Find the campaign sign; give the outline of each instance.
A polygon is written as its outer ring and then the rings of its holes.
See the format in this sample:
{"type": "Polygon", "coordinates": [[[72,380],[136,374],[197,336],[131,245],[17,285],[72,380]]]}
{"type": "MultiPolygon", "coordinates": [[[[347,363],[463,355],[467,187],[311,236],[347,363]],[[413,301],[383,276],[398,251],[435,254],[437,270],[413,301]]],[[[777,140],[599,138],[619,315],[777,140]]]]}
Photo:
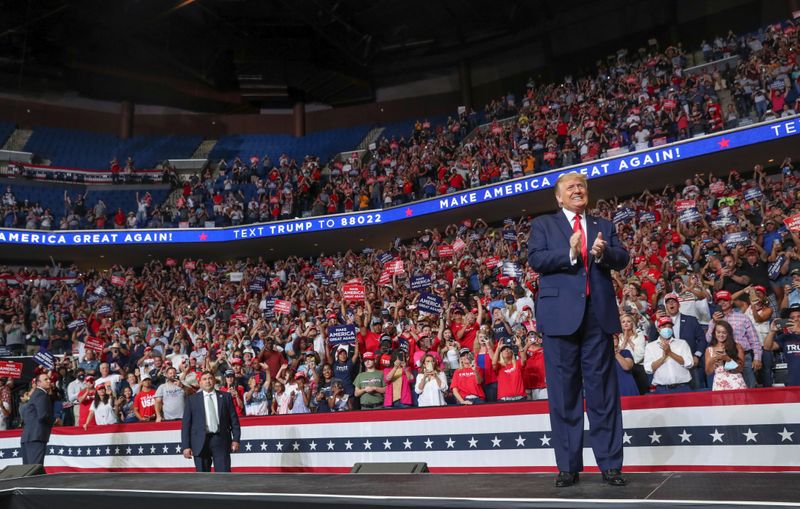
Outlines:
{"type": "Polygon", "coordinates": [[[701,217],[697,209],[693,208],[689,208],[691,209],[686,209],[680,212],[679,219],[680,223],[690,223],[700,221],[701,217]]]}
{"type": "Polygon", "coordinates": [[[461,251],[467,247],[465,242],[460,238],[457,238],[454,242],[452,246],[453,250],[457,253],[461,251]]]}
{"type": "Polygon", "coordinates": [[[747,189],[744,193],[744,198],[749,201],[752,200],[760,200],[763,196],[761,189],[756,187],[757,188],[753,188],[747,189]]]}
{"type": "Polygon", "coordinates": [[[269,297],[265,299],[265,307],[263,311],[263,316],[268,319],[273,318],[275,315],[274,306],[276,299],[277,301],[276,297],[269,297]]]}
{"type": "Polygon", "coordinates": [[[513,230],[508,229],[504,229],[502,232],[502,236],[504,240],[509,241],[516,241],[517,239],[517,235],[515,231],[513,230]]]}
{"type": "Polygon", "coordinates": [[[97,309],[97,314],[107,314],[111,313],[112,310],[110,305],[106,304],[101,306],[97,309]]]}
{"type": "Polygon", "coordinates": [[[500,258],[496,256],[492,256],[484,259],[484,264],[485,264],[487,268],[492,269],[496,267],[500,264],[500,258]]]}
{"type": "Polygon", "coordinates": [[[453,250],[452,246],[444,244],[438,247],[438,254],[439,258],[452,258],[453,254],[453,250]]]}
{"type": "Polygon", "coordinates": [[[188,260],[184,262],[184,268],[188,270],[194,270],[196,267],[196,262],[194,261],[188,260]]]}
{"type": "Polygon", "coordinates": [[[338,281],[339,280],[343,279],[344,275],[343,271],[339,269],[338,269],[333,272],[332,277],[333,279],[338,281]]]}
{"type": "Polygon", "coordinates": [[[173,267],[177,265],[177,261],[175,259],[171,258],[167,258],[165,262],[165,265],[168,267],[173,267]]]}
{"type": "Polygon", "coordinates": [[[677,212],[682,212],[687,210],[696,208],[696,200],[677,200],[675,203],[677,212]]]}
{"type": "Polygon", "coordinates": [[[276,299],[274,305],[274,310],[276,314],[290,314],[291,310],[291,302],[286,300],[276,299]]]}
{"type": "Polygon", "coordinates": [[[413,277],[410,281],[410,289],[417,291],[431,287],[431,278],[426,275],[419,275],[413,277]]]}
{"type": "Polygon", "coordinates": [[[749,241],[749,237],[748,232],[744,231],[730,233],[724,234],[723,240],[725,244],[728,248],[731,248],[749,241]]]}
{"type": "Polygon", "coordinates": [[[502,270],[502,274],[514,278],[519,278],[522,274],[520,267],[514,262],[508,261],[503,263],[502,270]]]}
{"type": "Polygon", "coordinates": [[[404,270],[403,260],[395,260],[388,264],[387,263],[385,270],[389,272],[389,274],[394,275],[403,274],[404,270]]]}
{"type": "Polygon", "coordinates": [[[768,276],[772,281],[776,280],[781,276],[780,272],[783,264],[787,258],[783,255],[779,255],[773,263],[768,266],[768,276]]]}
{"type": "Polygon", "coordinates": [[[613,223],[617,224],[630,221],[632,219],[636,216],[635,211],[629,208],[622,208],[615,213],[613,217],[613,223]]]}
{"type": "Polygon", "coordinates": [[[379,260],[382,265],[385,265],[389,262],[394,259],[394,257],[391,253],[385,252],[379,256],[379,260]]]}
{"type": "Polygon", "coordinates": [[[230,282],[240,282],[243,280],[244,274],[241,272],[231,272],[228,274],[230,282]]]}
{"type": "Polygon", "coordinates": [[[441,298],[437,296],[430,294],[426,293],[422,293],[419,300],[417,302],[417,306],[419,310],[429,313],[439,315],[443,312],[443,303],[441,298]]]}
{"type": "Polygon", "coordinates": [[[111,284],[115,286],[124,286],[126,281],[124,277],[118,276],[112,276],[111,279],[111,284]]]}
{"type": "Polygon", "coordinates": [[[4,360],[0,362],[0,377],[21,378],[22,374],[23,364],[19,362],[9,361],[4,360]]]}
{"type": "Polygon", "coordinates": [[[643,212],[639,217],[640,222],[651,222],[651,223],[656,221],[656,218],[655,213],[651,212],[643,212]]]}
{"type": "Polygon", "coordinates": [[[719,228],[723,229],[729,225],[737,223],[734,219],[728,216],[710,222],[713,228],[719,228]]]}
{"type": "Polygon", "coordinates": [[[50,370],[54,369],[55,363],[55,359],[53,355],[49,352],[45,350],[36,353],[33,357],[34,362],[45,368],[50,370]]]}
{"type": "Polygon", "coordinates": [[[795,233],[800,232],[800,214],[796,214],[783,219],[785,225],[790,231],[795,233]]]}
{"type": "Polygon", "coordinates": [[[418,250],[418,253],[423,260],[428,260],[430,255],[428,249],[423,248],[418,250]]]}
{"type": "Polygon", "coordinates": [[[104,347],[105,343],[102,339],[95,337],[87,336],[84,342],[85,348],[98,352],[102,352],[104,347]]]}
{"type": "Polygon", "coordinates": [[[73,330],[78,328],[82,326],[86,323],[84,319],[77,319],[67,324],[67,329],[73,330]]]}
{"type": "Polygon", "coordinates": [[[343,285],[342,290],[342,296],[345,301],[364,301],[365,297],[365,286],[361,283],[354,283],[350,282],[343,285]]]}
{"type": "Polygon", "coordinates": [[[356,329],[355,325],[351,324],[349,325],[337,325],[328,327],[328,337],[329,343],[333,345],[344,344],[354,344],[356,340],[356,329]]]}
{"type": "Polygon", "coordinates": [[[725,183],[723,181],[719,180],[710,185],[709,188],[710,192],[716,195],[718,195],[724,192],[725,187],[725,183]]]}

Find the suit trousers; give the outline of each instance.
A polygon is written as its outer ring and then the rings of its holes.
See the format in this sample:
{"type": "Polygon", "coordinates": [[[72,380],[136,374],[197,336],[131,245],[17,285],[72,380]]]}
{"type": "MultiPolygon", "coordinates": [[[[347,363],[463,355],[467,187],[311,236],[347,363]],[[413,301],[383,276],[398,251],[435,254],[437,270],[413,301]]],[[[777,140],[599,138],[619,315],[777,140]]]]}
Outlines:
{"type": "Polygon", "coordinates": [[[568,336],[544,336],[543,341],[552,435],[552,443],[559,471],[578,472],[583,470],[584,412],[584,394],[590,426],[588,438],[600,470],[621,469],[623,457],[622,436],[622,417],[612,338],[602,330],[589,298],[586,303],[583,321],[575,333],[568,336]]]}
{"type": "Polygon", "coordinates": [[[230,472],[231,466],[231,442],[218,433],[214,434],[207,434],[205,440],[201,453],[194,456],[194,460],[197,472],[211,472],[212,463],[215,472],[230,472]]]}
{"type": "Polygon", "coordinates": [[[21,443],[21,449],[23,464],[43,464],[46,450],[47,443],[42,441],[30,441],[21,443]]]}

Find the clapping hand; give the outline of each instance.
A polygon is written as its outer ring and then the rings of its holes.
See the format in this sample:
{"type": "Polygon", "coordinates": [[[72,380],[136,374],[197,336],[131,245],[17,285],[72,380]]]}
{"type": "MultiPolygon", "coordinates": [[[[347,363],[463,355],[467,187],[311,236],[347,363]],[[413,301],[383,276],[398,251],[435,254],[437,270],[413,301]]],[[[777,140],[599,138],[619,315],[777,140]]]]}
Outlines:
{"type": "Polygon", "coordinates": [[[598,234],[594,242],[590,251],[592,255],[596,258],[600,258],[603,254],[607,244],[607,242],[603,239],[602,232],[598,232],[598,234]]]}
{"type": "Polygon", "coordinates": [[[581,252],[582,236],[581,232],[574,232],[569,240],[570,250],[570,254],[571,258],[577,259],[581,252]]]}

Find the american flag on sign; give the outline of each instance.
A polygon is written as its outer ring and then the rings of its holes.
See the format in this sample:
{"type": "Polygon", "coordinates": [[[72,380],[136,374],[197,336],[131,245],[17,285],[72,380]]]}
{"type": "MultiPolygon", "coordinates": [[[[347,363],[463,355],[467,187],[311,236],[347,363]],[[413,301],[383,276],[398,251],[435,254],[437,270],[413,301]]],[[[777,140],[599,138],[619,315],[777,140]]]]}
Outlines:
{"type": "Polygon", "coordinates": [[[460,238],[458,238],[452,243],[452,248],[455,253],[457,253],[461,251],[467,247],[466,243],[460,238]]]}
{"type": "Polygon", "coordinates": [[[126,281],[127,280],[123,277],[119,276],[112,276],[111,279],[111,284],[115,286],[124,286],[126,281]]]}

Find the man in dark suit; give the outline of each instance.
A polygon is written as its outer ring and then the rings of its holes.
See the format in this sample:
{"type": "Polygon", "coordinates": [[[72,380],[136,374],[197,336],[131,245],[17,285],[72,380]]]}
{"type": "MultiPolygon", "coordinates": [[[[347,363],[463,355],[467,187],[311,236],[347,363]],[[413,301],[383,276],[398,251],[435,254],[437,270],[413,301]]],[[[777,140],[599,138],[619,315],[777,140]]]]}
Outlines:
{"type": "Polygon", "coordinates": [[[559,176],[554,192],[561,211],[532,220],[528,249],[529,266],[540,273],[539,289],[536,306],[537,325],[543,336],[543,342],[553,445],[559,472],[555,483],[557,487],[571,486],[578,481],[578,473],[583,470],[583,393],[590,424],[589,439],[605,483],[621,487],[627,482],[621,473],[623,455],[622,444],[622,420],[612,335],[622,331],[610,271],[623,269],[629,263],[629,255],[621,245],[612,222],[585,214],[588,203],[588,185],[585,175],[571,172],[559,176]]]}
{"type": "Polygon", "coordinates": [[[183,415],[181,441],[184,456],[188,459],[194,458],[197,472],[211,472],[212,462],[216,472],[231,472],[231,452],[238,452],[240,439],[240,424],[230,394],[214,390],[216,380],[212,372],[206,371],[201,375],[200,386],[202,390],[188,398],[183,415]]]}
{"type": "Polygon", "coordinates": [[[53,406],[50,394],[52,383],[49,373],[39,373],[35,379],[35,386],[28,401],[21,409],[21,415],[24,423],[21,439],[21,451],[24,464],[43,464],[46,446],[49,440],[54,419],[53,406]]]}
{"type": "MultiPolygon", "coordinates": [[[[674,337],[686,341],[690,348],[693,355],[693,367],[689,369],[692,376],[690,384],[693,390],[701,389],[706,387],[706,379],[704,363],[704,355],[707,344],[704,330],[695,317],[680,313],[679,295],[675,293],[669,293],[664,296],[664,309],[658,309],[656,313],[657,319],[666,316],[671,318],[673,322],[674,337]]],[[[648,341],[655,341],[658,337],[658,329],[654,326],[650,326],[648,341]]]]}

